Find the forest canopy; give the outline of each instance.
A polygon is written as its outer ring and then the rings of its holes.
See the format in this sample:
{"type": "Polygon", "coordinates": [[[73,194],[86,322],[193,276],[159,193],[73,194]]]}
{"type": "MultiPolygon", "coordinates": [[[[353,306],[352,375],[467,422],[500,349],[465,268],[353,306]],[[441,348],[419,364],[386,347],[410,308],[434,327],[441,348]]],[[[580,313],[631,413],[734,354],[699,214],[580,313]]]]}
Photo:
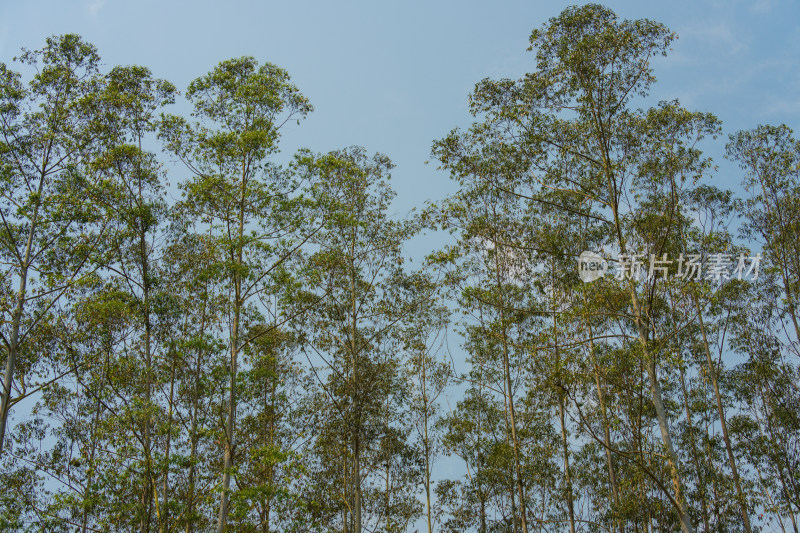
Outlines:
{"type": "Polygon", "coordinates": [[[320,154],[304,148],[280,160],[280,136],[315,110],[285,69],[245,56],[221,62],[180,90],[143,66],[104,67],[97,49],[75,33],[54,36],[0,66],[0,288],[3,383],[0,410],[0,529],[5,531],[274,532],[718,532],[799,531],[800,485],[800,142],[785,123],[729,133],[713,113],[687,109],[676,99],[652,103],[655,58],[667,57],[675,34],[656,20],[624,20],[602,5],[570,7],[530,33],[530,71],[516,79],[480,79],[469,96],[472,124],[432,141],[431,156],[458,191],[441,201],[424,201],[405,217],[394,214],[390,157],[355,145],[320,154]],[[738,193],[719,186],[717,161],[724,157],[738,169],[738,193]],[[409,256],[411,241],[430,244],[426,258],[409,256]],[[707,150],[719,136],[728,140],[723,154],[707,150]],[[181,98],[192,111],[177,115],[171,107],[181,98]],[[465,364],[455,364],[452,350],[464,351],[465,364]]]}

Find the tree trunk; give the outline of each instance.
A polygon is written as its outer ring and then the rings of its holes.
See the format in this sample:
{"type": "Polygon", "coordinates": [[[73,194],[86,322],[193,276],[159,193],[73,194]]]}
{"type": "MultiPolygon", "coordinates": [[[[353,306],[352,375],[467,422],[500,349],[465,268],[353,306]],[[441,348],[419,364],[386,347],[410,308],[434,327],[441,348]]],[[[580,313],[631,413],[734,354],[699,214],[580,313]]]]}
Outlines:
{"type": "Polygon", "coordinates": [[[574,506],[569,458],[569,452],[565,420],[565,411],[563,393],[558,393],[559,417],[561,429],[564,471],[567,494],[568,513],[570,528],[570,533],[575,533],[575,519],[574,506]]]}
{"type": "Polygon", "coordinates": [[[700,496],[703,522],[706,532],[711,532],[708,512],[708,504],[706,496],[705,481],[702,474],[696,442],[694,426],[692,421],[693,419],[690,408],[688,394],[685,382],[685,374],[682,363],[678,366],[680,374],[681,389],[682,391],[687,422],[687,429],[691,446],[692,458],[697,478],[697,486],[700,496]]]}
{"type": "Polygon", "coordinates": [[[26,297],[26,290],[34,237],[39,221],[39,211],[41,203],[41,197],[46,177],[43,164],[39,179],[36,204],[35,204],[27,237],[23,261],[20,265],[20,280],[15,309],[12,318],[12,329],[9,341],[8,354],[4,376],[2,396],[0,400],[0,457],[2,457],[4,446],[7,423],[10,407],[11,392],[13,381],[13,375],[16,364],[16,358],[19,348],[19,335],[26,297]]]}
{"type": "Polygon", "coordinates": [[[751,533],[751,528],[746,498],[742,489],[736,462],[727,428],[727,423],[720,392],[716,369],[712,357],[708,340],[702,312],[697,294],[692,290],[692,296],[695,306],[702,337],[704,349],[709,371],[709,375],[714,393],[720,424],[734,483],[736,489],[738,502],[743,522],[743,526],[746,533],[751,533]]]}
{"type": "Polygon", "coordinates": [[[494,234],[495,258],[495,268],[496,282],[500,298],[500,316],[503,365],[509,412],[511,433],[513,448],[516,486],[520,502],[520,513],[522,533],[528,533],[527,522],[527,506],[521,472],[520,446],[516,428],[516,415],[514,405],[512,381],[511,382],[507,331],[505,317],[505,303],[503,295],[502,280],[500,275],[499,250],[500,243],[494,234]]]}
{"type": "Polygon", "coordinates": [[[246,166],[243,161],[243,167],[240,188],[238,220],[238,227],[235,232],[236,241],[231,252],[231,257],[234,269],[232,280],[234,284],[233,319],[230,338],[230,350],[231,354],[228,411],[225,432],[222,491],[217,529],[217,533],[224,533],[227,526],[229,495],[234,458],[234,435],[236,414],[237,394],[236,387],[238,372],[239,333],[241,313],[243,304],[241,267],[243,263],[243,245],[242,240],[244,235],[247,180],[246,166]]]}

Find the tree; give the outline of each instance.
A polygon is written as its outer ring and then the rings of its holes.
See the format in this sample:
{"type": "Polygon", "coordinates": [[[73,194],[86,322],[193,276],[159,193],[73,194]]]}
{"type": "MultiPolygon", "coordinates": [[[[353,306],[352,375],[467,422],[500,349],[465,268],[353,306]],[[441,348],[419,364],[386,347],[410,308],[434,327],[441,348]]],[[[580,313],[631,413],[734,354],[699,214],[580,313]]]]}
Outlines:
{"type": "Polygon", "coordinates": [[[798,231],[800,227],[800,144],[789,127],[763,125],[751,130],[731,134],[726,157],[738,163],[745,173],[742,184],[749,196],[742,202],[741,213],[745,221],[741,229],[742,236],[749,241],[762,244],[763,257],[756,286],[750,290],[734,291],[727,303],[734,316],[734,346],[749,359],[738,368],[737,377],[752,386],[734,385],[748,407],[751,417],[737,417],[735,425],[758,475],[759,482],[767,496],[766,508],[775,513],[780,523],[787,515],[796,531],[798,526],[795,514],[800,513],[799,484],[795,471],[800,433],[800,422],[793,413],[800,398],[800,374],[796,360],[800,353],[800,272],[798,231]],[[739,302],[749,297],[751,311],[748,315],[743,312],[739,302]]]}
{"type": "MultiPolygon", "coordinates": [[[[705,136],[718,134],[719,126],[713,115],[687,112],[676,102],[666,102],[645,111],[630,108],[634,98],[646,96],[654,78],[649,60],[665,53],[674,36],[661,24],[647,20],[620,21],[610,9],[592,4],[567,9],[531,35],[531,50],[535,50],[537,69],[520,80],[480,81],[471,97],[471,112],[485,118],[465,133],[456,131],[433,146],[436,157],[456,175],[474,174],[492,188],[561,213],[573,213],[602,235],[601,242],[625,256],[638,253],[661,256],[669,246],[682,242],[679,228],[681,191],[705,175],[712,166],[695,145],[705,136]]],[[[670,413],[665,402],[659,364],[670,365],[661,348],[660,328],[655,322],[661,302],[658,286],[650,280],[637,283],[633,276],[625,276],[620,287],[628,296],[627,322],[620,338],[643,362],[672,488],[661,487],[685,533],[694,530],[684,492],[683,465],[673,441],[670,413]]]]}
{"type": "Polygon", "coordinates": [[[244,57],[222,62],[208,74],[193,81],[186,92],[199,122],[191,125],[177,115],[165,118],[161,134],[169,149],[181,159],[194,176],[185,186],[184,207],[204,224],[211,226],[221,249],[220,263],[226,276],[229,321],[228,346],[230,357],[227,411],[222,445],[224,449],[221,498],[217,526],[218,533],[226,531],[229,509],[231,478],[235,473],[235,435],[237,411],[239,355],[244,346],[253,340],[243,334],[258,317],[248,304],[269,290],[271,276],[297,246],[293,240],[303,226],[302,214],[297,210],[299,199],[295,192],[296,186],[285,173],[268,160],[276,152],[280,129],[290,120],[305,117],[313,108],[290,82],[287,72],[271,64],[258,65],[254,58],[244,57]]]}
{"type": "Polygon", "coordinates": [[[28,395],[28,379],[38,373],[44,377],[50,372],[41,366],[45,362],[32,353],[24,353],[25,343],[50,314],[91,269],[105,227],[103,219],[93,205],[100,183],[87,166],[96,154],[103,131],[102,122],[98,117],[97,87],[100,83],[97,67],[99,59],[95,48],[74,34],[48,38],[43,50],[23,52],[17,61],[35,72],[26,88],[19,74],[0,63],[0,173],[3,203],[1,207],[0,252],[2,256],[3,323],[2,340],[5,347],[5,368],[0,406],[0,456],[3,451],[14,382],[22,389],[13,404],[28,395]]]}
{"type": "MultiPolygon", "coordinates": [[[[158,231],[166,213],[160,169],[153,155],[145,152],[142,147],[147,135],[155,131],[156,127],[154,116],[158,109],[174,101],[175,87],[163,80],[153,79],[149,71],[142,67],[116,67],[106,76],[107,88],[103,95],[108,114],[113,117],[109,128],[112,143],[93,165],[96,171],[112,184],[103,202],[111,214],[115,240],[110,247],[112,256],[107,267],[118,279],[121,291],[128,291],[139,318],[142,338],[141,351],[144,378],[143,403],[140,432],[143,446],[143,478],[141,498],[146,511],[141,518],[141,531],[148,531],[153,502],[158,510],[155,482],[158,476],[153,465],[152,425],[154,378],[154,357],[156,350],[155,326],[167,317],[156,317],[159,287],[158,279],[155,275],[158,231]]],[[[160,531],[165,531],[168,516],[166,510],[157,513],[160,531]]],[[[164,475],[164,503],[166,505],[167,479],[164,475]]]]}
{"type": "Polygon", "coordinates": [[[422,483],[425,493],[425,511],[428,533],[433,533],[432,494],[432,470],[434,462],[438,455],[441,438],[438,422],[441,416],[440,398],[446,391],[452,372],[450,367],[439,355],[444,346],[449,313],[446,307],[435,303],[439,301],[437,284],[423,277],[418,281],[420,288],[430,292],[424,297],[431,305],[420,306],[405,319],[402,335],[406,358],[407,378],[411,395],[408,407],[412,419],[411,423],[417,435],[417,446],[423,461],[422,483]]]}
{"type": "MultiPolygon", "coordinates": [[[[375,497],[374,477],[369,475],[384,466],[387,484],[393,468],[385,461],[404,460],[408,437],[406,428],[396,420],[397,408],[406,404],[398,363],[398,338],[402,319],[423,303],[414,286],[414,277],[408,279],[403,270],[402,246],[416,231],[414,222],[390,220],[387,213],[393,194],[387,183],[391,162],[380,153],[370,158],[362,148],[351,148],[322,155],[303,154],[297,161],[298,168],[315,184],[314,196],[324,229],[313,238],[309,266],[300,282],[300,291],[293,299],[308,310],[298,315],[296,326],[319,387],[319,403],[327,406],[317,431],[316,453],[322,456],[321,466],[328,476],[333,476],[329,490],[338,495],[329,505],[331,519],[339,512],[341,529],[361,533],[369,520],[392,530],[391,519],[405,524],[417,512],[414,506],[402,505],[400,515],[390,516],[380,512],[381,500],[375,497]],[[393,450],[386,456],[387,445],[393,450]]],[[[390,485],[383,498],[406,498],[400,489],[392,490],[390,485]]]]}

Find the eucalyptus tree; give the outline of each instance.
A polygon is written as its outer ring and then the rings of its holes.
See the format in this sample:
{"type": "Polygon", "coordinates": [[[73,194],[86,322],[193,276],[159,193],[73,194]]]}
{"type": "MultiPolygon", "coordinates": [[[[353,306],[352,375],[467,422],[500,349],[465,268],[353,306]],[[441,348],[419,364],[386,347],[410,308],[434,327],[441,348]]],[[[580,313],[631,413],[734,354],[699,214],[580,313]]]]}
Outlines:
{"type": "Polygon", "coordinates": [[[322,230],[311,239],[307,266],[298,282],[298,291],[293,297],[296,306],[306,306],[306,311],[297,314],[296,328],[318,386],[321,411],[314,450],[322,458],[320,476],[323,471],[334,478],[326,481],[332,499],[328,516],[344,531],[360,533],[370,524],[393,530],[392,521],[406,522],[418,512],[415,505],[403,504],[393,516],[386,515],[385,498],[409,499],[402,487],[381,489],[374,476],[384,468],[387,483],[393,467],[387,461],[403,460],[408,445],[408,427],[396,418],[397,410],[406,400],[399,364],[401,321],[425,302],[416,293],[414,281],[404,270],[403,244],[417,231],[418,224],[412,220],[392,220],[388,213],[394,194],[387,182],[392,163],[381,153],[369,158],[364,149],[355,147],[320,155],[306,153],[298,157],[296,166],[313,184],[312,192],[323,223],[322,230]],[[382,499],[375,496],[381,490],[385,491],[382,499]],[[389,443],[394,451],[386,456],[389,443]]]}
{"type": "MultiPolygon", "coordinates": [[[[153,78],[147,68],[135,67],[115,67],[107,74],[103,100],[104,109],[112,118],[109,124],[109,141],[103,153],[93,164],[94,171],[107,180],[108,190],[101,199],[110,216],[114,231],[109,247],[110,255],[105,267],[116,280],[120,290],[130,293],[130,305],[136,306],[141,343],[131,347],[141,354],[143,389],[139,392],[134,389],[133,397],[143,397],[142,412],[133,415],[142,426],[133,431],[142,440],[142,490],[140,498],[143,510],[141,531],[149,531],[154,504],[158,508],[156,481],[157,476],[153,463],[153,414],[157,411],[153,399],[155,381],[154,360],[157,351],[155,330],[157,323],[166,321],[157,312],[159,292],[164,293],[157,276],[160,242],[163,237],[163,222],[168,208],[164,199],[163,172],[154,155],[142,148],[157,128],[156,114],[161,107],[173,102],[177,90],[168,82],[153,78]]],[[[166,530],[167,513],[157,512],[160,531],[166,530]]]]}
{"type": "Polygon", "coordinates": [[[728,157],[737,162],[745,172],[743,185],[749,194],[743,205],[746,222],[743,228],[744,236],[752,241],[759,242],[764,246],[764,262],[762,272],[781,292],[782,301],[776,311],[789,322],[784,332],[786,347],[795,357],[800,357],[800,237],[800,141],[793,137],[793,131],[786,125],[776,126],[761,126],[749,131],[742,131],[732,135],[727,148],[728,157]]]}
{"type": "Polygon", "coordinates": [[[726,154],[744,170],[743,186],[747,194],[741,204],[742,236],[752,243],[761,245],[763,257],[757,280],[752,287],[731,292],[726,306],[734,311],[733,342],[735,349],[748,357],[736,370],[734,385],[750,417],[736,417],[734,428],[757,475],[764,508],[780,522],[789,522],[796,531],[800,512],[797,470],[800,423],[796,415],[800,392],[800,332],[798,312],[800,308],[800,240],[797,233],[800,227],[800,144],[788,126],[764,125],[731,135],[726,154]],[[741,301],[748,301],[748,313],[741,306],[741,301]]]}
{"type": "Polygon", "coordinates": [[[242,373],[243,390],[241,398],[246,413],[241,420],[242,436],[240,440],[243,450],[239,477],[236,482],[240,489],[231,502],[232,527],[237,525],[237,530],[250,531],[249,526],[253,524],[252,530],[267,533],[281,529],[290,530],[298,524],[308,524],[301,515],[300,483],[306,469],[302,454],[304,442],[310,438],[308,425],[307,391],[311,389],[310,378],[296,359],[297,343],[289,331],[277,327],[269,328],[264,325],[255,325],[254,329],[270,329],[268,333],[252,332],[250,336],[256,339],[242,352],[251,367],[242,373]]]}
{"type": "Polygon", "coordinates": [[[209,529],[213,523],[214,487],[218,477],[218,442],[214,439],[218,425],[218,410],[224,390],[219,388],[220,377],[225,375],[226,343],[220,326],[223,322],[226,302],[224,270],[219,262],[220,246],[209,227],[206,233],[191,232],[192,219],[186,219],[183,213],[174,210],[170,218],[170,226],[159,264],[160,285],[168,289],[168,297],[160,299],[159,307],[164,307],[164,328],[158,327],[158,336],[168,344],[165,356],[158,366],[162,378],[158,384],[164,389],[166,369],[170,372],[169,395],[161,399],[162,403],[159,436],[165,451],[159,461],[165,471],[162,481],[162,496],[168,503],[162,507],[169,511],[168,527],[187,532],[209,529]],[[169,448],[164,435],[172,437],[172,454],[167,458],[169,448]],[[165,487],[172,469],[171,483],[165,487]]]}
{"type": "Polygon", "coordinates": [[[441,400],[446,391],[452,375],[452,370],[449,364],[443,360],[442,352],[445,348],[449,311],[446,306],[439,304],[438,289],[437,284],[431,278],[421,278],[420,284],[429,294],[426,299],[430,301],[430,305],[420,306],[404,320],[402,335],[404,348],[406,355],[406,378],[409,382],[410,398],[408,407],[412,425],[416,434],[417,447],[423,460],[421,484],[425,493],[425,511],[428,533],[432,533],[434,520],[432,508],[432,470],[434,462],[440,453],[441,433],[438,422],[441,418],[441,400]]]}
{"type": "Polygon", "coordinates": [[[101,211],[92,205],[102,184],[87,166],[97,154],[104,128],[97,95],[102,84],[98,71],[99,57],[95,48],[74,34],[48,38],[42,50],[26,50],[16,59],[31,78],[25,85],[21,74],[0,63],[0,185],[2,192],[0,243],[2,258],[2,337],[5,365],[0,411],[0,455],[3,450],[10,408],[15,403],[40,388],[30,381],[38,374],[44,382],[53,378],[42,353],[25,350],[26,343],[41,325],[52,317],[53,311],[63,304],[70,291],[93,267],[106,225],[101,211]],[[11,397],[16,383],[17,399],[11,397]]]}
{"type": "MultiPolygon", "coordinates": [[[[686,111],[676,102],[664,102],[646,111],[632,108],[635,99],[645,97],[654,81],[651,58],[666,54],[674,35],[661,24],[647,20],[621,20],[608,8],[592,4],[568,9],[531,34],[530,43],[536,59],[536,70],[519,80],[482,80],[471,96],[471,111],[484,118],[466,132],[455,131],[436,145],[437,155],[447,168],[457,171],[480,153],[498,153],[498,167],[514,165],[519,171],[485,173],[486,185],[563,212],[573,212],[602,235],[601,244],[625,257],[653,254],[659,258],[681,244],[681,196],[713,168],[697,146],[702,139],[719,133],[719,126],[713,115],[686,111]],[[553,189],[571,197],[582,207],[546,197],[553,189]]],[[[641,357],[672,487],[660,486],[684,532],[694,532],[682,474],[684,467],[673,441],[675,413],[670,413],[663,393],[663,372],[673,368],[663,348],[662,326],[681,327],[675,324],[657,324],[664,292],[652,277],[638,281],[630,268],[621,272],[620,286],[629,302],[618,340],[641,357]]]]}
{"type": "Polygon", "coordinates": [[[531,265],[525,249],[519,245],[528,229],[519,197],[486,185],[485,177],[490,174],[512,173],[518,168],[515,161],[504,160],[496,169],[492,167],[495,153],[465,153],[444,142],[434,146],[434,153],[443,160],[449,156],[451,148],[464,157],[452,166],[454,179],[459,181],[462,190],[442,205],[439,216],[441,224],[452,232],[458,232],[458,244],[433,255],[431,259],[440,266],[451,269],[446,278],[466,318],[464,333],[469,340],[468,345],[479,349],[481,355],[471,358],[471,363],[491,366],[490,374],[499,370],[500,381],[493,385],[495,392],[501,393],[509,448],[513,460],[512,491],[509,496],[513,527],[528,532],[529,524],[525,482],[523,472],[525,460],[524,439],[519,435],[523,425],[515,403],[526,394],[530,331],[536,328],[537,313],[533,312],[531,295],[524,287],[531,279],[531,265]],[[486,336],[486,341],[475,341],[482,336],[486,336]]]}
{"type": "Polygon", "coordinates": [[[194,214],[199,223],[210,227],[221,251],[217,261],[224,272],[227,294],[229,369],[227,406],[222,440],[223,456],[221,492],[217,529],[220,533],[226,530],[232,478],[236,473],[236,432],[239,362],[240,351],[255,338],[246,335],[252,325],[261,321],[259,297],[270,291],[272,277],[297,246],[295,242],[305,225],[296,182],[269,159],[277,152],[280,129],[291,120],[303,118],[313,107],[291,82],[286,71],[270,63],[259,65],[253,58],[243,57],[222,62],[209,73],[193,81],[185,93],[192,105],[197,122],[191,123],[180,117],[171,116],[164,118],[161,134],[170,150],[184,163],[193,176],[183,185],[185,197],[180,208],[194,214]]]}

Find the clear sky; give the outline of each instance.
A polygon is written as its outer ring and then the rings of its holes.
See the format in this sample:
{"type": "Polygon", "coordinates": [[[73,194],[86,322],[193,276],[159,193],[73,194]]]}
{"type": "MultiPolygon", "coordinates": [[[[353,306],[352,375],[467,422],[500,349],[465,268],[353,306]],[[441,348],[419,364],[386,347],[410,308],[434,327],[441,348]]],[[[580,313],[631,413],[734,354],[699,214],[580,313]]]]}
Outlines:
{"type": "MultiPolygon", "coordinates": [[[[221,60],[246,54],[282,66],[316,108],[306,121],[285,131],[282,146],[286,157],[301,145],[320,152],[355,144],[386,153],[397,164],[392,181],[398,193],[397,207],[401,212],[426,199],[440,199],[452,186],[446,174],[425,163],[429,157],[431,142],[457,126],[468,126],[467,96],[475,82],[485,77],[519,77],[533,68],[533,54],[526,52],[530,32],[574,2],[549,1],[443,2],[259,2],[63,0],[0,0],[0,61],[8,63],[21,47],[40,48],[49,34],[78,33],[97,47],[107,68],[120,64],[142,64],[183,90],[191,80],[209,71],[221,60]]],[[[800,3],[780,0],[680,1],[607,1],[620,18],[650,18],[661,22],[680,35],[670,56],[655,63],[659,82],[652,92],[657,99],[678,99],[690,109],[710,111],[722,119],[726,134],[763,123],[786,123],[800,129],[800,3]]],[[[723,165],[718,184],[733,188],[740,180],[735,168],[723,165]]],[[[721,159],[723,142],[714,156],[721,159]]]]}

